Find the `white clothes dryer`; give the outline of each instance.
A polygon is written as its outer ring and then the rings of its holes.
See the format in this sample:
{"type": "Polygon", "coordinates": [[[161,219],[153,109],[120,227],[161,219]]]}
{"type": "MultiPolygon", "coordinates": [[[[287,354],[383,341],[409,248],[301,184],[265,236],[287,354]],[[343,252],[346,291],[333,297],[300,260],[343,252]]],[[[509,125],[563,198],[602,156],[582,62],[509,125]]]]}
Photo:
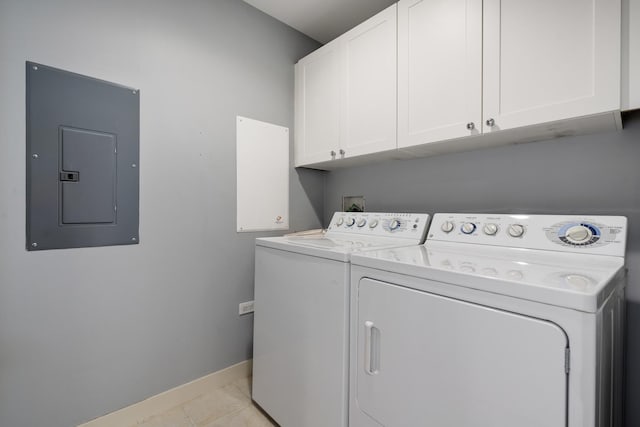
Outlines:
{"type": "Polygon", "coordinates": [[[336,212],[325,234],[289,236],[256,239],[254,343],[253,352],[253,384],[252,397],[269,415],[283,427],[345,427],[348,422],[348,364],[350,259],[352,254],[371,250],[422,244],[430,221],[427,214],[369,213],[352,213],[336,212]]]}
{"type": "Polygon", "coordinates": [[[469,214],[435,214],[425,245],[363,253],[352,256],[351,292],[350,427],[406,427],[427,426],[450,427],[620,427],[620,419],[625,276],[624,259],[627,229],[625,217],[469,214]]]}

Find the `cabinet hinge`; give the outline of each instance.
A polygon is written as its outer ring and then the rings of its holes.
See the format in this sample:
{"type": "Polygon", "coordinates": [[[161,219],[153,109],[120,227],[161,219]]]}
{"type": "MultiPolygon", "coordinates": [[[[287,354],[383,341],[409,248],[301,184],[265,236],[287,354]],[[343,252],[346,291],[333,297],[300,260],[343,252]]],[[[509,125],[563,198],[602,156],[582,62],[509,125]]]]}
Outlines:
{"type": "Polygon", "coordinates": [[[565,350],[565,373],[568,374],[569,374],[570,370],[570,348],[567,347],[565,350]]]}

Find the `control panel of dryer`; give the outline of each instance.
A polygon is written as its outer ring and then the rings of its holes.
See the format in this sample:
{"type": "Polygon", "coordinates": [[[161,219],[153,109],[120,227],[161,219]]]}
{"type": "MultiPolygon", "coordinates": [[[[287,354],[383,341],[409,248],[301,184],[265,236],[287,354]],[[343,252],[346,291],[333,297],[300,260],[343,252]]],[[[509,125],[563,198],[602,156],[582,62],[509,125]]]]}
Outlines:
{"type": "Polygon", "coordinates": [[[387,237],[417,239],[421,244],[424,239],[429,223],[429,214],[407,213],[388,213],[360,212],[356,213],[344,212],[335,212],[326,233],[340,232],[338,233],[348,233],[354,235],[387,237]]]}
{"type": "Polygon", "coordinates": [[[627,219],[621,216],[582,216],[480,214],[435,214],[432,225],[428,233],[427,240],[482,244],[498,246],[571,252],[624,256],[626,243],[627,219]]]}

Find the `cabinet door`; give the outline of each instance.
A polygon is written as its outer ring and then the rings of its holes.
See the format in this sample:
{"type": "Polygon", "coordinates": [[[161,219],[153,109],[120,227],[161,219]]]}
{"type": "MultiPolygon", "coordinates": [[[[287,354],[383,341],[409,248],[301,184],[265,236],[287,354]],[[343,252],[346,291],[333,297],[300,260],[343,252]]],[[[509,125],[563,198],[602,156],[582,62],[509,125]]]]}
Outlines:
{"type": "Polygon", "coordinates": [[[396,30],[397,26],[396,7],[395,4],[340,37],[342,47],[344,88],[343,93],[343,115],[341,123],[341,147],[347,157],[383,151],[396,148],[396,30]]]}
{"type": "Polygon", "coordinates": [[[621,17],[620,0],[484,0],[483,99],[484,120],[494,119],[495,125],[489,131],[519,127],[616,110],[620,108],[620,47],[621,17]]]}
{"type": "Polygon", "coordinates": [[[337,152],[339,147],[340,97],[341,62],[339,44],[332,42],[300,60],[295,67],[295,90],[296,94],[295,117],[295,165],[298,166],[331,160],[331,152],[337,152]]]}
{"type": "Polygon", "coordinates": [[[498,427],[566,427],[567,375],[565,369],[565,351],[568,345],[565,333],[554,323],[364,278],[359,285],[356,318],[358,322],[357,343],[356,383],[349,388],[356,394],[358,409],[382,426],[498,427]]]}
{"type": "Polygon", "coordinates": [[[401,0],[398,4],[398,148],[472,135],[481,132],[482,56],[482,0],[401,0]],[[467,123],[474,123],[474,129],[468,130],[467,123]]]}
{"type": "Polygon", "coordinates": [[[640,0],[622,0],[622,58],[621,62],[622,66],[622,83],[621,106],[623,111],[629,110],[640,109],[640,0]]]}

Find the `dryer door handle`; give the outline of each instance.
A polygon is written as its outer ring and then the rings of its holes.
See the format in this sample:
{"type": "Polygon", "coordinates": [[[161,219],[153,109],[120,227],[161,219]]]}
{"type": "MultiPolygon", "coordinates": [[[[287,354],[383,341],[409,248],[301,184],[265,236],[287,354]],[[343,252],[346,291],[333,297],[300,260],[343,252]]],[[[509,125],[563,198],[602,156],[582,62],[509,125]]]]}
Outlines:
{"type": "Polygon", "coordinates": [[[374,326],[373,321],[365,321],[364,325],[365,329],[364,358],[365,372],[370,375],[375,375],[379,373],[379,354],[380,330],[374,326]]]}

